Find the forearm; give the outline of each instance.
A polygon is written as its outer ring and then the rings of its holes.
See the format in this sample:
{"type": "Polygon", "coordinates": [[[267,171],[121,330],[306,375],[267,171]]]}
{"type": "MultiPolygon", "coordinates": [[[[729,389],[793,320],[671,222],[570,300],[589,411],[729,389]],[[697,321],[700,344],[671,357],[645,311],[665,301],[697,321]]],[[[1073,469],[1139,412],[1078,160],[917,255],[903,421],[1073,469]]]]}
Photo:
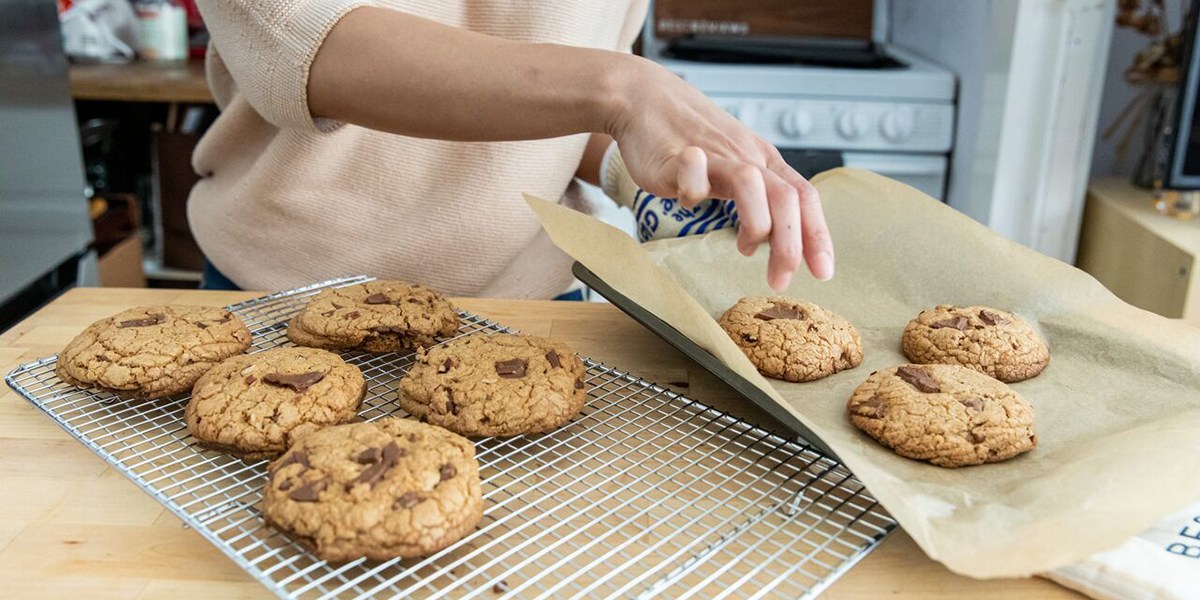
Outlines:
{"type": "Polygon", "coordinates": [[[395,10],[366,7],[351,11],[334,26],[315,57],[308,80],[309,107],[314,116],[330,118],[403,135],[461,141],[485,141],[539,139],[579,133],[607,131],[623,97],[621,86],[639,59],[612,52],[555,45],[514,42],[450,27],[395,10]]]}

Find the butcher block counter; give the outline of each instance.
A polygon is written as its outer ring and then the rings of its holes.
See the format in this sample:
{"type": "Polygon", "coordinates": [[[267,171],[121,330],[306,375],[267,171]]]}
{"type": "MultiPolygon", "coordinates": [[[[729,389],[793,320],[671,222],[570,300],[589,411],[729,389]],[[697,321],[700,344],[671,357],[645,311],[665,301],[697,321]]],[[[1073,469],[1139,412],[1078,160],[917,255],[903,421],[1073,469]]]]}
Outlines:
{"type": "MultiPolygon", "coordinates": [[[[0,390],[0,579],[0,597],[177,598],[183,597],[268,598],[268,591],[151,497],[70,436],[42,412],[5,385],[0,390]]],[[[582,354],[653,381],[772,430],[784,432],[767,416],[718,380],[611,305],[593,303],[458,299],[457,305],[529,334],[549,336],[565,341],[582,354]]],[[[903,531],[897,531],[822,595],[831,599],[915,598],[927,599],[1078,598],[1083,597],[1042,579],[977,581],[955,575],[926,557],[903,531]]],[[[247,292],[80,288],[67,293],[0,336],[0,368],[5,374],[20,364],[56,353],[89,323],[132,306],[168,303],[226,305],[261,295],[247,292]]]]}

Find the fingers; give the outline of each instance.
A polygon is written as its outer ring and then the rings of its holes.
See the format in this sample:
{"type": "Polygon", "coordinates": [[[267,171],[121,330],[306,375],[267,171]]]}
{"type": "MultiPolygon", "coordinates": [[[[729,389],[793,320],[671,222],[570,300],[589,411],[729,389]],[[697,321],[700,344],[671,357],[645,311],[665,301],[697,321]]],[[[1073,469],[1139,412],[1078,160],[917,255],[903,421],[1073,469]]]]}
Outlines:
{"type": "Polygon", "coordinates": [[[758,246],[769,239],[772,226],[772,221],[765,184],[762,171],[753,165],[719,157],[710,157],[708,178],[712,184],[712,194],[718,197],[733,199],[736,203],[740,225],[737,239],[739,251],[746,256],[753,255],[758,246]]]}
{"type": "Polygon", "coordinates": [[[820,197],[815,187],[777,156],[769,164],[769,168],[797,191],[802,231],[803,254],[809,269],[813,276],[822,281],[827,281],[833,277],[835,271],[834,248],[824,215],[820,197]]]}
{"type": "Polygon", "coordinates": [[[704,151],[694,146],[689,146],[678,155],[677,184],[677,198],[685,206],[690,208],[710,197],[710,186],[708,174],[708,159],[704,151]]]}
{"type": "Polygon", "coordinates": [[[768,283],[775,291],[782,291],[787,288],[802,260],[803,244],[801,234],[801,211],[797,190],[772,171],[763,171],[763,176],[771,218],[770,253],[768,264],[768,283]]]}

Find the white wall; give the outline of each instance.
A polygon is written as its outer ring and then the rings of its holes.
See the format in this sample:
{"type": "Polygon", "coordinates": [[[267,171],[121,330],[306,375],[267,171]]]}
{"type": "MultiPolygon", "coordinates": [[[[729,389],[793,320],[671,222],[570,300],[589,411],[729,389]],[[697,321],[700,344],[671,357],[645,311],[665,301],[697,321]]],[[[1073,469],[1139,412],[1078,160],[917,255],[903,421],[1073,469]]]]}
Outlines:
{"type": "Polygon", "coordinates": [[[949,204],[1008,238],[1065,261],[1072,262],[1089,171],[1111,31],[1114,2],[1104,0],[891,0],[891,41],[953,69],[959,81],[957,128],[947,198],[949,204]]]}
{"type": "MultiPolygon", "coordinates": [[[[997,76],[1002,80],[1007,70],[1007,56],[996,53],[988,41],[992,33],[992,21],[999,17],[995,0],[891,0],[890,13],[891,20],[890,41],[947,67],[954,71],[958,79],[958,110],[954,146],[957,150],[980,147],[981,136],[993,138],[1000,132],[989,130],[981,118],[990,88],[1003,90],[1004,81],[996,81],[997,76]],[[996,62],[999,68],[989,69],[989,65],[996,62]],[[993,74],[989,85],[989,72],[993,74]]],[[[982,222],[988,222],[990,194],[971,194],[979,186],[970,175],[979,169],[990,170],[989,164],[978,164],[976,152],[960,151],[952,154],[947,199],[950,205],[982,222]]]]}
{"type": "MultiPolygon", "coordinates": [[[[1117,156],[1117,146],[1126,129],[1123,125],[1117,134],[1109,140],[1100,139],[1104,130],[1126,111],[1131,101],[1141,92],[1141,88],[1129,85],[1124,78],[1124,71],[1131,64],[1135,54],[1147,45],[1148,38],[1133,30],[1124,28],[1115,28],[1112,36],[1100,109],[1099,128],[1091,168],[1092,178],[1116,176],[1127,177],[1131,175],[1136,163],[1144,134],[1144,130],[1141,126],[1135,130],[1131,149],[1123,159],[1117,156]]],[[[1173,31],[1180,26],[1180,0],[1166,0],[1168,30],[1173,31]]]]}

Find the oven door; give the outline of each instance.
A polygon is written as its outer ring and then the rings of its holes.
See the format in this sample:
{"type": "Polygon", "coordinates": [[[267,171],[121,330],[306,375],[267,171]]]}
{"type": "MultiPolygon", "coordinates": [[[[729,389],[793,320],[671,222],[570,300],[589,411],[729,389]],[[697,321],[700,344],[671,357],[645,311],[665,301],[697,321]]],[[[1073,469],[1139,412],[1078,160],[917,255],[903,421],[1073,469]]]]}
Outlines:
{"type": "Polygon", "coordinates": [[[866,169],[904,183],[944,202],[948,161],[946,155],[910,153],[882,153],[823,151],[779,148],[786,162],[803,175],[810,178],[818,173],[842,166],[866,169]]]}
{"type": "Polygon", "coordinates": [[[845,166],[864,169],[897,180],[921,191],[932,197],[944,202],[947,174],[948,161],[945,155],[868,153],[847,152],[842,155],[845,166]]]}

